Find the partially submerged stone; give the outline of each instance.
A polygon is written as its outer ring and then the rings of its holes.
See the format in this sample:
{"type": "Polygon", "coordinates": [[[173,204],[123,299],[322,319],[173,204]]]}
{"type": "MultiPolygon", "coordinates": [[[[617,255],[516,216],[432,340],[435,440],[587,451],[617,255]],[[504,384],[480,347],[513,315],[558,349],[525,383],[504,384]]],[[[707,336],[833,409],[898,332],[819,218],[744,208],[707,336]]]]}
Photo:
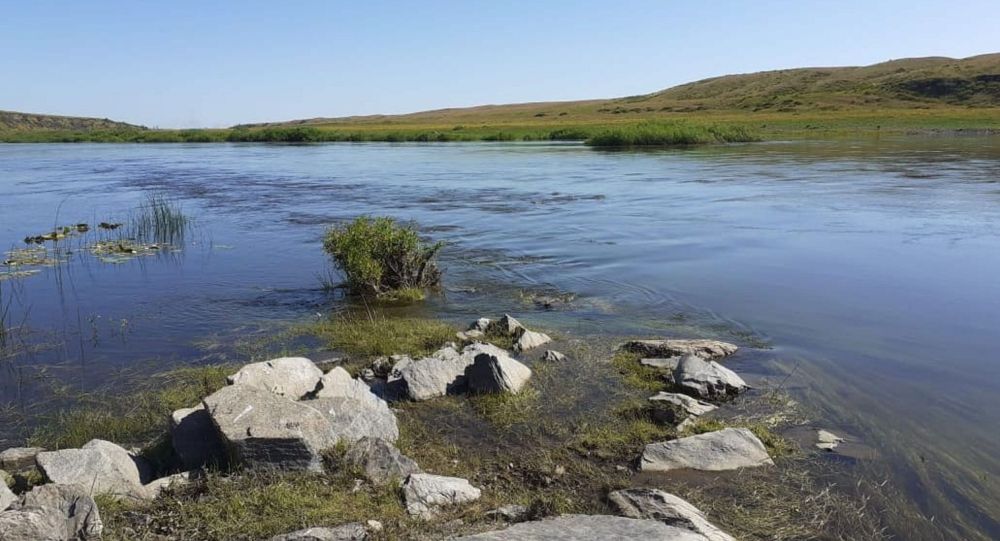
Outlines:
{"type": "Polygon", "coordinates": [[[350,446],[344,457],[345,462],[360,469],[368,480],[377,485],[389,484],[395,480],[400,481],[407,479],[410,474],[422,472],[417,463],[412,459],[404,455],[392,444],[382,439],[365,437],[350,446]]]}
{"type": "Polygon", "coordinates": [[[240,464],[251,467],[285,470],[299,470],[322,471],[321,451],[335,445],[338,439],[327,417],[314,408],[278,395],[258,387],[236,384],[221,389],[203,400],[205,407],[226,443],[233,458],[240,464]]]}
{"type": "Polygon", "coordinates": [[[14,448],[10,448],[0,452],[0,469],[15,473],[20,471],[32,469],[36,466],[36,462],[35,458],[38,453],[45,451],[45,448],[35,447],[18,447],[14,448]]]}
{"type": "Polygon", "coordinates": [[[296,400],[315,390],[323,374],[321,370],[309,359],[301,357],[284,357],[246,365],[236,373],[228,377],[229,383],[255,387],[296,400]]]}
{"type": "Polygon", "coordinates": [[[468,387],[471,392],[491,394],[500,393],[518,393],[531,377],[532,373],[531,369],[501,351],[485,351],[477,355],[472,365],[468,366],[465,371],[468,387]]]}
{"type": "Polygon", "coordinates": [[[640,461],[640,469],[644,471],[668,471],[686,468],[707,471],[721,471],[774,464],[763,443],[747,428],[726,428],[721,430],[670,441],[653,443],[646,445],[640,461]]]}
{"type": "Polygon", "coordinates": [[[557,351],[553,350],[546,350],[542,357],[543,360],[549,362],[559,362],[567,360],[567,356],[557,351]]]}
{"type": "Polygon", "coordinates": [[[706,541],[705,537],[692,531],[667,525],[655,520],[629,518],[606,515],[565,515],[538,521],[524,522],[504,529],[456,538],[454,541],[629,541],[633,540],[654,541],[706,541]]]}
{"type": "Polygon", "coordinates": [[[272,537],[269,541],[364,541],[367,537],[367,532],[365,527],[359,523],[351,523],[335,527],[318,527],[308,528],[272,537]]]}
{"type": "Polygon", "coordinates": [[[547,343],[551,342],[551,338],[547,335],[543,333],[525,329],[520,332],[514,345],[515,351],[521,352],[538,347],[547,343]]]}
{"type": "Polygon", "coordinates": [[[667,358],[688,355],[696,355],[707,360],[719,359],[731,355],[737,351],[738,347],[733,344],[715,340],[701,339],[667,339],[665,340],[636,340],[630,341],[623,345],[623,349],[651,358],[667,358]]]}
{"type": "Polygon", "coordinates": [[[701,511],[683,499],[660,490],[647,488],[633,488],[612,492],[608,498],[621,514],[627,517],[639,519],[653,519],[666,524],[698,533],[710,541],[735,541],[734,538],[709,522],[701,511]]]}
{"type": "Polygon", "coordinates": [[[54,483],[70,485],[75,484],[91,488],[93,494],[106,494],[121,498],[146,499],[147,494],[143,485],[144,480],[137,458],[124,449],[110,442],[94,439],[81,448],[39,453],[36,458],[39,467],[48,479],[54,483]]]}
{"type": "Polygon", "coordinates": [[[734,372],[714,361],[707,361],[695,355],[687,355],[681,359],[673,374],[675,384],[686,391],[702,398],[723,398],[736,395],[749,387],[744,380],[734,372]]]}
{"type": "Polygon", "coordinates": [[[171,416],[171,435],[173,448],[185,469],[190,470],[208,466],[224,464],[226,456],[225,445],[204,406],[200,404],[193,408],[184,408],[174,411],[171,416]]]}
{"type": "Polygon", "coordinates": [[[817,442],[815,445],[818,449],[826,451],[834,451],[839,445],[845,441],[844,439],[829,431],[821,429],[817,430],[817,442]]]}
{"type": "Polygon", "coordinates": [[[466,479],[418,473],[410,475],[403,487],[403,493],[408,513],[415,516],[425,519],[433,518],[441,507],[471,502],[480,499],[481,490],[473,486],[466,479]]]}

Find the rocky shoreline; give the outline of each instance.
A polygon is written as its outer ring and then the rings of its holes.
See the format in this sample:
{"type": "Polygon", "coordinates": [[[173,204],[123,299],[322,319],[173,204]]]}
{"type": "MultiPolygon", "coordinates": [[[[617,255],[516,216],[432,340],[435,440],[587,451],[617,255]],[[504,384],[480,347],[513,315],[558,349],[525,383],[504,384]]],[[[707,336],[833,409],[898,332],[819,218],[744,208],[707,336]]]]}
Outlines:
{"type": "MultiPolygon", "coordinates": [[[[508,314],[496,320],[478,319],[431,355],[417,358],[401,355],[377,359],[355,377],[335,360],[319,364],[303,357],[284,357],[246,365],[230,376],[226,386],[170,416],[172,464],[154,465],[136,451],[97,438],[77,449],[13,448],[0,454],[0,538],[11,541],[78,539],[100,539],[104,528],[98,506],[101,497],[126,503],[153,501],[164,492],[195,483],[208,472],[293,472],[320,473],[330,468],[351,468],[360,483],[397,488],[401,503],[413,520],[434,521],[442,511],[479,501],[485,489],[462,478],[427,471],[395,446],[401,432],[392,404],[438,400],[445,396],[518,395],[530,387],[534,371],[516,358],[551,342],[549,335],[529,329],[508,314]],[[485,341],[498,337],[511,351],[485,341]]],[[[733,540],[689,502],[659,489],[632,487],[608,492],[609,507],[621,516],[569,514],[536,518],[523,506],[511,502],[486,513],[508,527],[456,539],[596,539],[733,540]]],[[[650,395],[647,401],[656,421],[682,431],[750,387],[740,376],[719,362],[738,351],[736,344],[704,339],[629,340],[619,350],[638,355],[637,364],[663,371],[671,389],[650,395]]],[[[750,429],[729,427],[647,444],[634,463],[634,472],[663,472],[688,469],[711,472],[775,466],[766,446],[750,429]]],[[[271,540],[365,539],[382,531],[381,517],[373,516],[366,522],[330,527],[318,526],[274,536],[271,540]]],[[[555,350],[544,350],[538,363],[570,363],[574,360],[555,350]]],[[[832,451],[841,438],[821,430],[817,447],[832,451]]]]}

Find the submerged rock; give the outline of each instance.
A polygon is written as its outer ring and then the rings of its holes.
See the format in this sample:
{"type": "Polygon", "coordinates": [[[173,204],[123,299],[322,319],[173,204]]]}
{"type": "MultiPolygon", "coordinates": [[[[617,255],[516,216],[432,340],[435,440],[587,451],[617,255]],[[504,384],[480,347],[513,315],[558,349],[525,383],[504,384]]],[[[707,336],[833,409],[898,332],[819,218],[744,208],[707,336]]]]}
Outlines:
{"type": "Polygon", "coordinates": [[[559,362],[567,360],[567,356],[557,351],[553,350],[546,350],[542,357],[543,360],[549,362],[559,362]]]}
{"type": "Polygon", "coordinates": [[[748,385],[734,372],[714,361],[707,361],[695,355],[687,355],[681,359],[673,375],[675,384],[685,390],[702,398],[722,398],[735,395],[747,389],[748,385]]]}
{"type": "Polygon", "coordinates": [[[554,518],[517,524],[504,529],[456,538],[455,541],[628,541],[632,540],[655,541],[706,541],[705,537],[692,531],[667,525],[655,520],[629,518],[606,515],[564,515],[554,518]]]}
{"type": "Polygon", "coordinates": [[[627,517],[639,519],[653,519],[675,527],[683,528],[700,534],[710,541],[735,541],[734,538],[709,522],[701,511],[686,501],[674,495],[656,489],[642,488],[634,488],[612,492],[609,496],[610,502],[615,505],[621,514],[627,517]]]}
{"type": "Polygon", "coordinates": [[[531,377],[532,373],[531,369],[508,355],[502,350],[497,351],[485,351],[477,355],[472,365],[468,366],[465,372],[469,390],[475,393],[518,393],[531,377]]]}
{"type": "Polygon", "coordinates": [[[32,469],[36,467],[36,457],[38,453],[45,451],[45,449],[38,447],[19,447],[15,448],[10,448],[0,452],[0,469],[6,470],[10,472],[18,472],[32,469]]]}
{"type": "Polygon", "coordinates": [[[321,451],[335,445],[338,440],[327,417],[314,408],[278,395],[257,387],[236,384],[223,388],[203,400],[205,407],[226,443],[234,459],[244,466],[285,470],[299,470],[322,471],[321,451]]]}
{"type": "Polygon", "coordinates": [[[263,389],[278,395],[297,400],[314,391],[323,375],[322,371],[309,359],[301,357],[285,357],[246,365],[236,373],[228,377],[229,384],[238,384],[263,389]]]}
{"type": "Polygon", "coordinates": [[[826,451],[834,451],[839,445],[839,444],[844,442],[845,440],[833,433],[826,430],[821,429],[817,431],[817,442],[815,445],[818,449],[826,451]]]}
{"type": "Polygon", "coordinates": [[[71,485],[75,484],[91,488],[93,494],[107,494],[121,498],[144,499],[149,498],[143,485],[144,480],[138,459],[119,446],[110,442],[94,439],[81,448],[39,453],[36,458],[39,467],[48,479],[57,484],[71,485]]]}
{"type": "Polygon", "coordinates": [[[367,537],[367,532],[364,526],[359,523],[351,523],[345,525],[334,527],[318,527],[308,528],[272,537],[269,541],[364,541],[367,537]]]}
{"type": "Polygon", "coordinates": [[[669,339],[665,340],[633,340],[623,345],[623,349],[651,358],[667,358],[688,355],[696,355],[708,360],[719,359],[731,355],[737,351],[738,347],[733,344],[715,340],[699,339],[669,339]]]}
{"type": "Polygon", "coordinates": [[[422,472],[417,463],[412,459],[404,455],[394,446],[390,443],[381,439],[365,437],[351,445],[344,457],[345,462],[358,468],[364,472],[366,478],[376,485],[385,485],[395,480],[404,481],[410,474],[422,472]]]}
{"type": "Polygon", "coordinates": [[[171,435],[173,448],[185,469],[190,470],[201,468],[211,465],[220,465],[225,463],[226,455],[225,445],[204,406],[200,404],[193,408],[184,408],[173,412],[171,416],[171,435]]]}
{"type": "Polygon", "coordinates": [[[706,471],[720,471],[774,464],[764,445],[750,430],[743,428],[726,428],[721,430],[664,442],[659,442],[646,445],[640,461],[640,469],[644,471],[667,471],[687,468],[706,471]]]}
{"type": "Polygon", "coordinates": [[[547,343],[551,342],[551,338],[547,335],[543,333],[525,329],[520,332],[514,345],[515,351],[521,352],[538,347],[547,343]]]}
{"type": "Polygon", "coordinates": [[[403,487],[403,493],[408,513],[426,519],[433,518],[440,507],[471,502],[480,499],[481,490],[473,486],[466,479],[418,473],[410,475],[403,487]]]}

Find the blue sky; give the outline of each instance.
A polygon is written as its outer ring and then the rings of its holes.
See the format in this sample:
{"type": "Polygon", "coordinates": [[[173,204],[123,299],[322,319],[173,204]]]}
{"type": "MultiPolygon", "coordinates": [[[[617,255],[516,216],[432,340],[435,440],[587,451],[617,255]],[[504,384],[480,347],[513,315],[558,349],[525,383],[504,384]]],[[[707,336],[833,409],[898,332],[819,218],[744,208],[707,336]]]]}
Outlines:
{"type": "Polygon", "coordinates": [[[104,117],[159,127],[217,127],[246,122],[357,114],[392,113],[477,104],[612,97],[644,93],[701,78],[730,73],[805,66],[869,64],[895,58],[934,55],[960,57],[1000,51],[1000,1],[931,2],[888,0],[823,2],[781,1],[501,1],[231,1],[23,1],[0,2],[0,109],[104,117]]]}

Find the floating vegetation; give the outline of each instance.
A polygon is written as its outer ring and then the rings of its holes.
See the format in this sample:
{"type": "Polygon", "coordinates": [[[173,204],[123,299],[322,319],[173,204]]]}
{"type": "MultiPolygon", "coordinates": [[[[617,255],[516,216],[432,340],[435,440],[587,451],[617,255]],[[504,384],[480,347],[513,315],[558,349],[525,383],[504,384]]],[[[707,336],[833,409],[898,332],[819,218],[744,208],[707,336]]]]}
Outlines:
{"type": "Polygon", "coordinates": [[[5,252],[5,258],[2,263],[5,267],[11,268],[15,267],[36,266],[54,266],[60,262],[59,254],[51,253],[48,249],[43,246],[32,246],[25,248],[15,249],[5,252]]]}
{"type": "Polygon", "coordinates": [[[130,239],[120,239],[108,241],[99,241],[89,246],[89,251],[104,263],[117,264],[126,262],[136,257],[153,255],[167,251],[180,251],[169,245],[152,243],[146,244],[136,242],[130,239]]]}
{"type": "Polygon", "coordinates": [[[7,280],[11,280],[23,278],[31,276],[40,273],[41,271],[37,269],[32,269],[28,270],[22,270],[14,271],[10,270],[6,271],[0,271],[0,282],[7,280]]]}
{"type": "Polygon", "coordinates": [[[118,223],[114,223],[102,222],[97,226],[101,229],[106,230],[115,230],[121,227],[124,224],[118,223]]]}

